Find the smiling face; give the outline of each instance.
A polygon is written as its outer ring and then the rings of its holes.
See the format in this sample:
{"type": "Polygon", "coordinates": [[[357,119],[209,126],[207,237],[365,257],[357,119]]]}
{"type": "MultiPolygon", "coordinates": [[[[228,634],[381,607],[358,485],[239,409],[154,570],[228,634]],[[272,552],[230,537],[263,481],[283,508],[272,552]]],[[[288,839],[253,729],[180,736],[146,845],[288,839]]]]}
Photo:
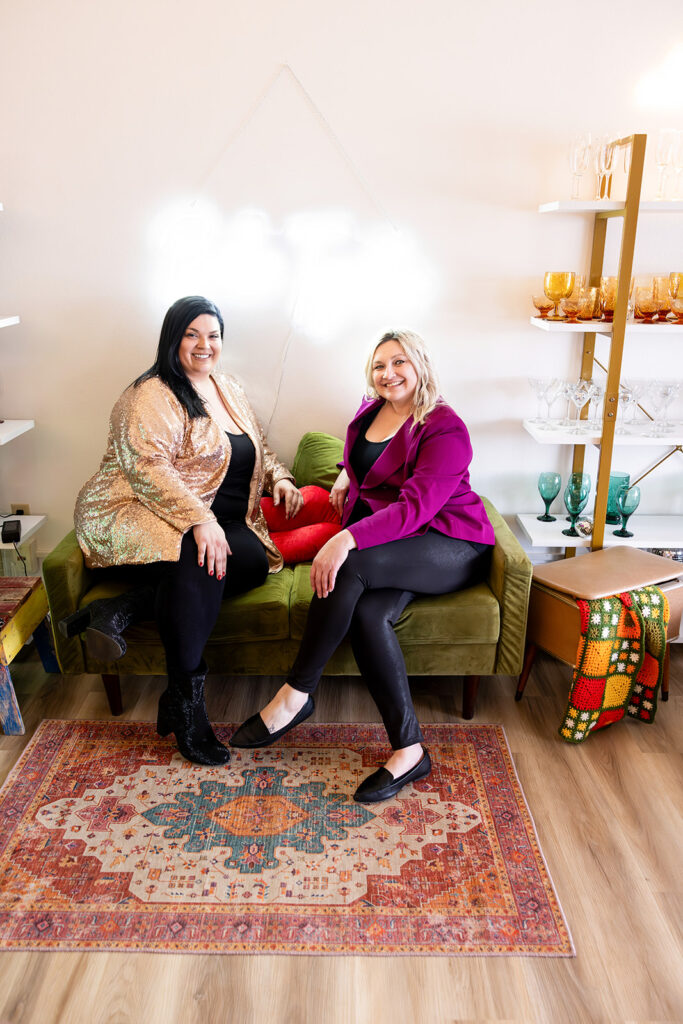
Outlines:
{"type": "Polygon", "coordinates": [[[413,408],[418,381],[418,376],[412,362],[409,360],[399,342],[392,339],[380,344],[375,351],[372,362],[372,383],[379,397],[390,403],[397,409],[413,408]]]}
{"type": "Polygon", "coordinates": [[[209,375],[217,366],[222,349],[222,343],[219,320],[214,316],[206,313],[195,318],[186,328],[178,350],[178,358],[181,366],[189,380],[193,382],[200,382],[207,379],[209,375]]]}

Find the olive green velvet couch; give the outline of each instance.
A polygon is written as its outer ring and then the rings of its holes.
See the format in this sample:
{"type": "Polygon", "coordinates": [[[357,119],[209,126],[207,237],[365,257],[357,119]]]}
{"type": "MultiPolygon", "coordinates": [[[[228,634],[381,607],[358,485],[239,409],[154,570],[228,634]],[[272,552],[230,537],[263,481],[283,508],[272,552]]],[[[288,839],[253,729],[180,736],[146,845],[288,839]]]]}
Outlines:
{"type": "MultiPolygon", "coordinates": [[[[484,498],[496,536],[489,580],[462,592],[417,598],[407,607],[395,627],[410,676],[462,676],[463,686],[463,718],[473,717],[479,678],[488,675],[517,675],[521,672],[532,565],[515,537],[495,508],[484,498]]],[[[311,595],[308,562],[271,574],[263,586],[225,602],[204,654],[211,674],[285,676],[293,661],[303,632],[311,595]]],[[[81,637],[66,639],[55,628],[53,641],[62,674],[101,673],[113,715],[122,713],[120,679],[130,675],[165,675],[164,652],[153,622],[133,626],[126,632],[127,652],[116,664],[102,664],[91,659],[81,637]]],[[[44,559],[43,572],[53,625],[88,602],[126,589],[119,583],[95,582],[83,559],[73,531],[44,559]]],[[[316,484],[330,489],[337,474],[343,447],[341,439],[313,431],[302,438],[292,468],[298,485],[316,484]]],[[[343,643],[325,667],[328,675],[358,675],[358,670],[348,642],[343,643]]]]}

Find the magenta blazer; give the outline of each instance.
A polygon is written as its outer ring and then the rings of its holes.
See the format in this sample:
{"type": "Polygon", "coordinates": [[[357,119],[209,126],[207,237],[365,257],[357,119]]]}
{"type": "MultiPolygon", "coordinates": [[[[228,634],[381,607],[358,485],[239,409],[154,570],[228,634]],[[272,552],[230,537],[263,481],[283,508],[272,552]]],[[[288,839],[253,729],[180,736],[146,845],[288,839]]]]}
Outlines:
{"type": "Polygon", "coordinates": [[[342,519],[344,527],[359,496],[370,507],[372,514],[348,527],[360,549],[425,533],[430,527],[450,537],[494,545],[495,536],[481,499],[470,487],[468,469],[472,456],[472,447],[466,426],[449,405],[441,401],[427,417],[425,423],[412,428],[412,417],[404,423],[370,469],[360,488],[350,463],[350,453],[357,438],[367,422],[366,414],[382,405],[382,399],[363,402],[347,430],[343,464],[350,479],[350,487],[342,519]]]}

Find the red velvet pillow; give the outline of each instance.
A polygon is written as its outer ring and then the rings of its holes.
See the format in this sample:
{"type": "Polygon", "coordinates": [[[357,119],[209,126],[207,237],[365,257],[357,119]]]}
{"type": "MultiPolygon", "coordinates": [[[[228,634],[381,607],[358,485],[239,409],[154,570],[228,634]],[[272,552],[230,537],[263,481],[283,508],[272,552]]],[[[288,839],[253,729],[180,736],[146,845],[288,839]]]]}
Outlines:
{"type": "Polygon", "coordinates": [[[341,519],[329,503],[329,491],[317,486],[307,485],[300,489],[304,500],[304,505],[298,514],[290,520],[286,518],[284,501],[275,507],[272,498],[267,497],[261,498],[261,507],[265,516],[271,538],[280,551],[286,563],[291,564],[312,560],[325,542],[341,530],[341,519]]]}

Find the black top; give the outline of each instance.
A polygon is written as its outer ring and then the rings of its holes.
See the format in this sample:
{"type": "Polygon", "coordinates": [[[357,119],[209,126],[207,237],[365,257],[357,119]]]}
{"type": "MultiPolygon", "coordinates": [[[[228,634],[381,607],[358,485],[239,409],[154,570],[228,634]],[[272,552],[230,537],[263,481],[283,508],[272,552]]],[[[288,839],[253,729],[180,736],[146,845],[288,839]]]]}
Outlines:
{"type": "Polygon", "coordinates": [[[247,516],[250,485],[255,463],[255,451],[253,443],[247,434],[235,434],[225,431],[231,442],[232,452],[227,472],[217,492],[212,505],[212,510],[218,519],[223,519],[243,522],[247,516]]]}
{"type": "MultiPolygon", "coordinates": [[[[391,438],[378,442],[368,441],[365,435],[374,419],[373,415],[365,424],[354,444],[350,454],[350,464],[360,487],[371,468],[386,448],[390,442],[391,438]]],[[[373,513],[365,502],[358,498],[355,504],[350,518],[347,524],[348,526],[373,513]]]]}

